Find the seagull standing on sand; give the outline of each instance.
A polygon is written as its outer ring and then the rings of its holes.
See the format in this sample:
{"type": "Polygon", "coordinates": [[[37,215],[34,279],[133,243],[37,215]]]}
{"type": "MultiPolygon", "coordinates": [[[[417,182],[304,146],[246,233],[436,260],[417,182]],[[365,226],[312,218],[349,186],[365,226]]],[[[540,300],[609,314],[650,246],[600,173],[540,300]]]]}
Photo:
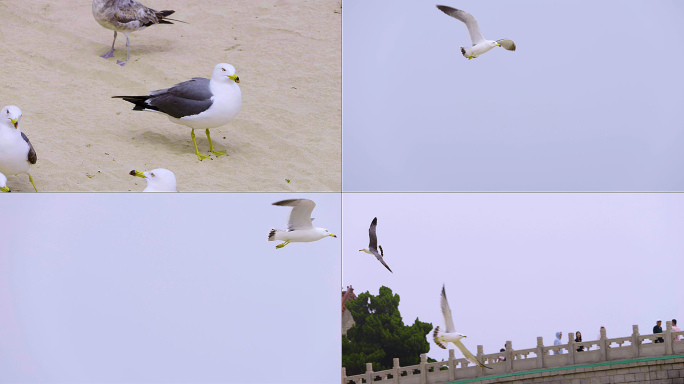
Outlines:
{"type": "Polygon", "coordinates": [[[92,11],[95,19],[101,26],[114,31],[114,37],[111,50],[100,57],[107,58],[113,58],[114,46],[118,32],[123,32],[126,37],[126,61],[117,61],[117,64],[124,66],[129,59],[129,51],[130,47],[129,36],[131,32],[141,30],[154,24],[174,24],[164,19],[176,11],[170,10],[157,11],[147,7],[134,0],[93,0],[92,7],[92,11]]]}
{"type": "Polygon", "coordinates": [[[176,188],[176,179],[174,173],[166,169],[161,168],[148,171],[138,171],[134,170],[130,171],[129,175],[140,177],[146,180],[147,187],[142,192],[178,192],[176,188]]]}
{"type": "Polygon", "coordinates": [[[495,41],[491,40],[486,40],[483,36],[480,30],[476,19],[470,14],[464,11],[443,5],[438,5],[436,7],[448,15],[459,20],[465,24],[468,30],[470,38],[472,43],[472,47],[460,47],[461,51],[464,57],[468,58],[469,60],[477,57],[483,54],[497,46],[502,47],[511,51],[515,51],[516,47],[515,43],[511,40],[507,39],[503,39],[495,41]]]}
{"type": "Polygon", "coordinates": [[[359,251],[374,255],[391,273],[392,271],[383,260],[384,255],[382,247],[377,245],[376,227],[377,225],[377,217],[375,217],[372,222],[369,229],[369,236],[370,240],[368,249],[363,249],[359,250],[359,251]],[[378,254],[378,247],[380,252],[378,254]]]}
{"type": "Polygon", "coordinates": [[[7,180],[6,176],[4,174],[0,173],[0,191],[3,192],[11,192],[9,188],[6,186],[7,180]]]}
{"type": "Polygon", "coordinates": [[[451,311],[447,299],[444,284],[441,295],[441,307],[446,329],[446,333],[439,333],[439,326],[436,327],[433,334],[434,342],[443,349],[447,349],[443,343],[451,342],[457,347],[464,356],[467,361],[481,367],[491,369],[491,367],[486,366],[477,360],[477,358],[465,347],[461,341],[461,339],[467,336],[456,332],[455,333],[455,328],[453,323],[451,311]]]}
{"type": "Polygon", "coordinates": [[[289,217],[287,232],[277,229],[271,229],[268,237],[268,241],[285,241],[283,243],[276,245],[276,248],[281,248],[292,242],[311,242],[316,241],[328,236],[337,237],[326,229],[313,227],[311,215],[316,203],[308,199],[290,199],[276,202],[272,205],[283,206],[289,206],[293,207],[289,217]]]}
{"type": "Polygon", "coordinates": [[[29,180],[37,193],[37,189],[29,171],[30,165],[37,163],[37,155],[27,136],[20,130],[19,125],[22,114],[21,110],[15,106],[6,106],[0,112],[0,173],[7,175],[15,175],[21,173],[25,173],[29,176],[29,180]]]}
{"type": "Polygon", "coordinates": [[[241,91],[238,85],[239,79],[233,66],[229,64],[222,63],[215,66],[211,79],[196,77],[190,80],[177,84],[171,88],[152,91],[148,96],[112,96],[135,104],[133,110],[158,112],[167,115],[170,121],[192,128],[191,135],[197,156],[200,161],[211,156],[200,154],[196,143],[194,129],[205,129],[211,151],[216,157],[227,153],[214,150],[209,131],[210,128],[215,128],[227,124],[235,118],[241,107],[242,101],[241,91]]]}

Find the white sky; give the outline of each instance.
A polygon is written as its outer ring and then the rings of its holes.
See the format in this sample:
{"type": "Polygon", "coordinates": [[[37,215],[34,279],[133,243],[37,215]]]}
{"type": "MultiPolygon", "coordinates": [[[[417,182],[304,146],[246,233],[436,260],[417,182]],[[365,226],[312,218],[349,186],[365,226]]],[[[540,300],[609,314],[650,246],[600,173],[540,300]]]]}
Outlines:
{"type": "Polygon", "coordinates": [[[270,227],[285,228],[290,209],[270,204],[281,199],[304,197],[317,201],[314,224],[340,235],[340,194],[107,194],[42,194],[37,198],[29,194],[4,194],[0,200],[3,228],[0,232],[0,341],[0,381],[41,383],[208,382],[265,383],[338,382],[340,371],[340,239],[327,238],[309,244],[291,244],[282,249],[275,249],[276,242],[266,241],[270,227]]]}
{"type": "Polygon", "coordinates": [[[468,11],[477,19],[486,39],[510,38],[517,43],[517,52],[497,48],[472,61],[462,57],[459,47],[471,45],[465,25],[435,8],[436,3],[411,0],[345,0],[343,16],[343,189],[351,191],[684,191],[684,175],[679,168],[684,161],[681,107],[684,103],[684,45],[678,42],[684,34],[684,1],[611,0],[607,1],[488,1],[466,0],[438,2],[468,11]]]}
{"type": "MultiPolygon", "coordinates": [[[[357,295],[368,290],[376,296],[381,285],[389,286],[401,299],[399,308],[405,324],[412,324],[416,318],[443,327],[439,297],[444,283],[457,331],[468,335],[464,343],[474,354],[481,343],[485,353],[496,353],[510,339],[514,349],[534,348],[537,336],[543,336],[545,345],[552,345],[556,331],[563,331],[565,343],[567,332],[581,330],[584,341],[596,339],[601,325],[606,326],[608,338],[632,335],[632,324],[639,325],[641,334],[651,334],[656,319],[684,318],[681,283],[684,272],[684,194],[370,194],[350,193],[343,196],[343,287],[352,285],[357,295]],[[357,251],[368,246],[368,226],[376,215],[378,243],[384,248],[385,260],[395,273],[390,273],[372,256],[357,251]]],[[[434,345],[429,334],[431,348],[428,356],[439,360],[448,358],[448,352],[434,345]]]]}

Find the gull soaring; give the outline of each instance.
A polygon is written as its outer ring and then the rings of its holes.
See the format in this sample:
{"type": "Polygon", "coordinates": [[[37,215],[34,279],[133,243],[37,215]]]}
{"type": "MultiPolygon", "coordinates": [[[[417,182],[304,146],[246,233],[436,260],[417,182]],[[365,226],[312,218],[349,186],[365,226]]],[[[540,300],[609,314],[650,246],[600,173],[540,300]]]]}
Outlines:
{"type": "Polygon", "coordinates": [[[369,229],[369,236],[370,240],[368,249],[362,249],[358,251],[363,252],[369,254],[374,255],[391,273],[392,271],[387,264],[383,261],[384,254],[381,246],[377,246],[376,226],[377,228],[377,217],[375,217],[372,222],[369,229]],[[378,254],[378,247],[380,252],[378,254]]]}
{"type": "Polygon", "coordinates": [[[313,242],[329,236],[337,238],[337,236],[331,233],[327,229],[321,228],[317,228],[312,225],[312,220],[311,215],[316,203],[308,199],[290,199],[276,202],[272,205],[283,206],[288,206],[292,207],[288,222],[288,229],[284,231],[272,228],[269,233],[268,241],[285,241],[283,243],[276,245],[276,248],[281,248],[292,242],[313,242]]]}

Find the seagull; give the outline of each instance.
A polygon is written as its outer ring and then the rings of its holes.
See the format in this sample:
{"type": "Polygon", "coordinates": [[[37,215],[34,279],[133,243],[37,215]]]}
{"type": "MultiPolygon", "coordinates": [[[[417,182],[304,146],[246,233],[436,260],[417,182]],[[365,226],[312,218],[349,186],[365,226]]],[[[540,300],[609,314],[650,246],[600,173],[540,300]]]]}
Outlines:
{"type": "Polygon", "coordinates": [[[22,114],[21,110],[17,106],[5,106],[0,112],[0,173],[7,175],[15,175],[21,173],[26,173],[36,192],[37,190],[32,177],[29,171],[30,165],[37,163],[37,155],[27,136],[19,129],[19,124],[22,114]]]}
{"type": "Polygon", "coordinates": [[[476,19],[470,14],[464,11],[447,6],[442,5],[438,5],[436,7],[448,15],[459,20],[465,24],[468,30],[470,38],[472,43],[472,47],[460,47],[461,51],[464,57],[468,58],[469,60],[477,57],[483,54],[497,46],[502,47],[511,51],[515,51],[516,47],[515,43],[509,39],[503,39],[495,41],[491,40],[485,40],[481,32],[476,19]]]}
{"type": "Polygon", "coordinates": [[[6,186],[7,180],[6,176],[4,174],[0,173],[0,191],[3,192],[11,192],[11,190],[6,186]]]}
{"type": "Polygon", "coordinates": [[[214,150],[210,135],[209,129],[225,125],[234,119],[241,107],[242,101],[241,92],[238,83],[240,82],[233,65],[222,63],[215,66],[211,79],[196,77],[190,80],[177,84],[171,88],[152,91],[148,96],[112,96],[136,104],[132,110],[158,112],[164,114],[174,123],[188,126],[192,129],[191,136],[199,161],[210,157],[200,154],[196,143],[194,129],[205,129],[211,151],[215,156],[226,155],[226,152],[214,150]]]}
{"type": "Polygon", "coordinates": [[[134,0],[93,0],[92,7],[93,16],[98,23],[103,27],[114,31],[114,38],[111,50],[100,57],[107,59],[113,57],[114,46],[117,36],[117,32],[123,32],[127,38],[126,45],[127,49],[126,56],[126,61],[117,61],[117,64],[124,66],[129,59],[129,48],[130,50],[129,33],[143,29],[154,24],[174,24],[164,19],[176,11],[170,10],[157,11],[147,7],[134,0]]]}
{"type": "Polygon", "coordinates": [[[376,227],[377,225],[377,217],[375,217],[372,222],[369,229],[369,233],[370,241],[368,249],[363,249],[359,250],[359,251],[374,255],[391,273],[392,271],[384,261],[383,258],[384,254],[381,246],[377,245],[376,227]],[[378,254],[378,247],[380,251],[378,254]]]}
{"type": "Polygon", "coordinates": [[[290,199],[276,202],[272,205],[283,206],[289,206],[293,207],[289,217],[287,232],[272,228],[269,233],[268,241],[283,241],[285,242],[277,245],[276,248],[281,248],[292,242],[311,242],[316,241],[328,236],[336,238],[337,236],[331,233],[326,229],[313,227],[311,215],[316,203],[308,199],[290,199]]]}
{"type": "Polygon", "coordinates": [[[143,192],[178,192],[176,188],[176,179],[174,173],[169,170],[160,168],[149,171],[138,171],[134,170],[130,171],[129,175],[140,177],[146,180],[147,185],[143,192]]]}
{"type": "Polygon", "coordinates": [[[441,306],[446,328],[446,333],[439,334],[439,326],[436,327],[433,334],[434,342],[443,349],[447,349],[443,343],[452,342],[461,352],[467,361],[484,368],[493,369],[490,367],[486,366],[478,361],[476,357],[469,351],[466,348],[461,341],[461,339],[467,336],[456,332],[453,323],[451,311],[447,299],[444,284],[441,295],[441,306]]]}

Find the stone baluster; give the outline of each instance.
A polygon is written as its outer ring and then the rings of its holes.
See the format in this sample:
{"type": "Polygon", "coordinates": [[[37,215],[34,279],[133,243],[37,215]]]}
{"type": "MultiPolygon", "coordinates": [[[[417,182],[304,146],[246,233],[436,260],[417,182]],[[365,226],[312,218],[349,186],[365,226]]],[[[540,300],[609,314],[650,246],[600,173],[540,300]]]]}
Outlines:
{"type": "Polygon", "coordinates": [[[449,377],[450,381],[454,381],[456,378],[456,371],[455,373],[456,368],[455,353],[454,349],[450,349],[448,350],[449,354],[449,359],[448,363],[449,371],[449,377]]]}
{"type": "Polygon", "coordinates": [[[393,381],[394,383],[399,384],[399,380],[400,374],[399,372],[400,366],[399,358],[393,358],[393,372],[392,370],[393,381]]]}
{"type": "MultiPolygon", "coordinates": [[[[483,346],[481,345],[477,345],[477,360],[484,364],[483,357],[484,353],[483,352],[483,346]]],[[[484,376],[484,368],[477,366],[476,373],[477,371],[477,377],[481,377],[484,376]]]]}
{"type": "Polygon", "coordinates": [[[426,366],[427,362],[427,355],[424,353],[420,355],[420,383],[422,384],[426,384],[428,383],[427,378],[427,370],[426,366]]]}
{"type": "Polygon", "coordinates": [[[513,354],[512,341],[506,341],[506,345],[505,346],[506,350],[505,354],[506,360],[506,373],[511,373],[513,370],[513,366],[512,368],[514,357],[513,359],[513,354]]]}
{"type": "Polygon", "coordinates": [[[568,355],[567,360],[566,360],[568,365],[574,365],[575,363],[575,356],[576,350],[574,338],[576,333],[572,332],[568,332],[568,355]]]}
{"type": "Polygon", "coordinates": [[[372,383],[373,381],[373,368],[372,363],[366,363],[367,370],[366,373],[366,377],[365,379],[367,383],[372,383]]]}
{"type": "Polygon", "coordinates": [[[633,325],[633,331],[631,343],[632,345],[632,358],[638,358],[640,355],[640,347],[639,336],[640,336],[639,332],[638,325],[633,325]]]}
{"type": "Polygon", "coordinates": [[[665,340],[666,355],[671,355],[673,354],[672,335],[672,322],[670,321],[666,321],[665,340]]]}
{"type": "Polygon", "coordinates": [[[607,361],[608,350],[608,346],[606,334],[606,329],[604,328],[600,328],[600,336],[599,343],[600,353],[600,357],[601,361],[607,361]]]}
{"type": "Polygon", "coordinates": [[[544,361],[543,346],[544,348],[543,342],[543,338],[541,337],[537,337],[537,348],[536,352],[537,358],[537,368],[540,368],[539,369],[544,367],[544,361]]]}
{"type": "Polygon", "coordinates": [[[346,384],[347,382],[346,368],[344,367],[342,367],[342,377],[341,384],[346,384]]]}

